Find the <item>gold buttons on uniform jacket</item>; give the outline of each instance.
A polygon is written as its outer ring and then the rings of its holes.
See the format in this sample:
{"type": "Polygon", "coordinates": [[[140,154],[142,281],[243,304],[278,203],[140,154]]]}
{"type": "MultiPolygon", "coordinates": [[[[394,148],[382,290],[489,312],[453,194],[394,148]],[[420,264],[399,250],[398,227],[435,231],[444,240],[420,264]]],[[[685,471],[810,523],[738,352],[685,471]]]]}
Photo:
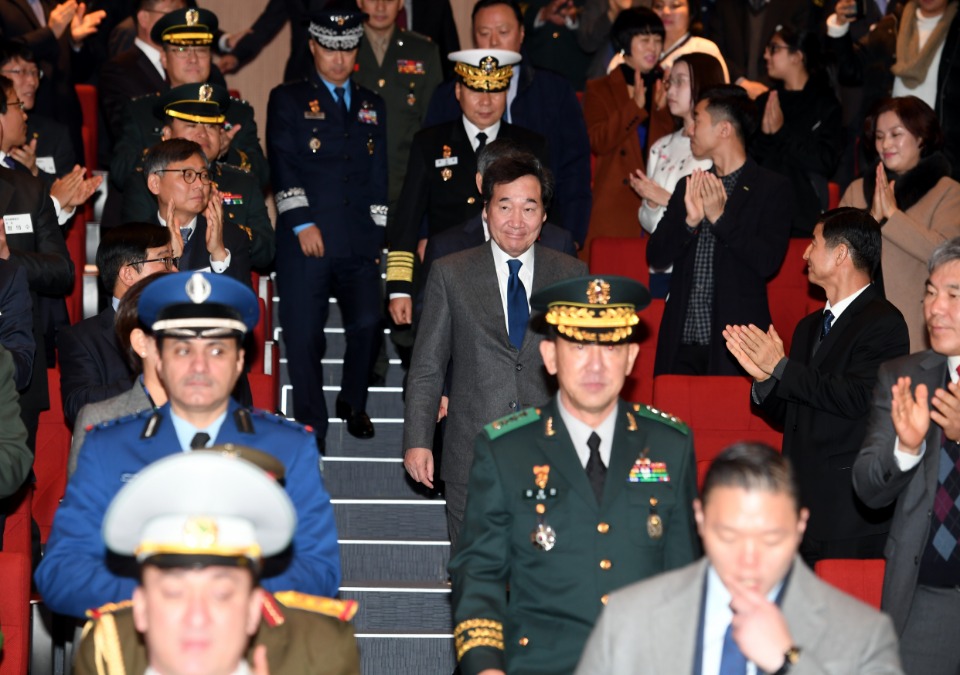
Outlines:
{"type": "Polygon", "coordinates": [[[609,560],[605,559],[600,561],[599,565],[601,569],[605,570],[609,570],[612,566],[612,562],[609,560]]]}
{"type": "Polygon", "coordinates": [[[601,602],[603,605],[607,605],[609,598],[609,594],[604,594],[601,598],[601,602]]]}
{"type": "Polygon", "coordinates": [[[383,87],[385,86],[385,79],[379,79],[378,84],[378,86],[382,88],[383,87]]]}
{"type": "Polygon", "coordinates": [[[602,522],[597,525],[597,531],[602,534],[606,534],[610,528],[609,523],[602,522]]]}
{"type": "Polygon", "coordinates": [[[473,204],[477,201],[476,200],[474,196],[473,198],[472,196],[467,199],[467,203],[472,205],[473,204]]]}
{"type": "Polygon", "coordinates": [[[529,642],[529,640],[527,637],[523,637],[519,639],[518,644],[523,647],[527,646],[529,642]]]}

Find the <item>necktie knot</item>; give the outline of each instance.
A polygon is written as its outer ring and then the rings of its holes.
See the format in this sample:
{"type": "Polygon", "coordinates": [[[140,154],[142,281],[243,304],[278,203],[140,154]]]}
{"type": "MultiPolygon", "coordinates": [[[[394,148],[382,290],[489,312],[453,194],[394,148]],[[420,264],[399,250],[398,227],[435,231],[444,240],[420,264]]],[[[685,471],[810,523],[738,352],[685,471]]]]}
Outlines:
{"type": "Polygon", "coordinates": [[[3,158],[2,163],[4,166],[10,169],[15,169],[15,162],[11,156],[8,155],[3,158]]]}
{"type": "Polygon", "coordinates": [[[476,136],[478,142],[477,149],[477,153],[485,146],[488,139],[487,134],[483,132],[479,132],[476,136]]]}
{"type": "Polygon", "coordinates": [[[180,232],[183,243],[186,244],[189,240],[192,234],[193,229],[189,227],[181,227],[180,232]]]}
{"type": "Polygon", "coordinates": [[[207,444],[211,439],[210,435],[205,432],[199,432],[194,435],[190,443],[191,449],[200,449],[205,448],[207,444]]]}
{"type": "Polygon", "coordinates": [[[517,276],[522,265],[522,261],[518,259],[511,259],[507,261],[507,264],[512,278],[517,276]]]}
{"type": "Polygon", "coordinates": [[[345,88],[341,86],[334,87],[334,89],[338,102],[344,101],[345,92],[345,88]]]}
{"type": "Polygon", "coordinates": [[[829,333],[832,327],[832,324],[835,318],[833,314],[830,310],[825,310],[823,314],[822,321],[822,328],[821,335],[820,339],[823,340],[829,333]]]}

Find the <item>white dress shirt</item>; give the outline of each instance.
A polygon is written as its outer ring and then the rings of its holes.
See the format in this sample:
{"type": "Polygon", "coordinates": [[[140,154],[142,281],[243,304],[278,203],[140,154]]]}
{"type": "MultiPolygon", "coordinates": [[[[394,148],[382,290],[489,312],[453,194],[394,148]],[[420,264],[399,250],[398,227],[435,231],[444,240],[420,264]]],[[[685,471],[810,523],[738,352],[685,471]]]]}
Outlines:
{"type": "Polygon", "coordinates": [[[477,134],[481,132],[485,133],[487,137],[486,142],[488,144],[497,138],[501,124],[500,119],[493,125],[484,129],[479,128],[467,119],[466,116],[462,116],[463,124],[467,135],[470,141],[473,150],[476,152],[480,141],[476,138],[477,134]]]}
{"type": "Polygon", "coordinates": [[[141,50],[163,79],[166,79],[166,73],[162,65],[160,51],[148,43],[139,38],[135,38],[134,45],[141,50]]]}
{"type": "Polygon", "coordinates": [[[564,401],[562,392],[558,392],[557,396],[560,415],[566,427],[581,464],[585,469],[589,459],[590,451],[587,441],[594,432],[599,436],[601,442],[598,450],[604,466],[609,467],[612,450],[612,440],[616,427],[616,416],[619,408],[616,404],[609,415],[595,428],[576,418],[568,409],[564,401]]]}

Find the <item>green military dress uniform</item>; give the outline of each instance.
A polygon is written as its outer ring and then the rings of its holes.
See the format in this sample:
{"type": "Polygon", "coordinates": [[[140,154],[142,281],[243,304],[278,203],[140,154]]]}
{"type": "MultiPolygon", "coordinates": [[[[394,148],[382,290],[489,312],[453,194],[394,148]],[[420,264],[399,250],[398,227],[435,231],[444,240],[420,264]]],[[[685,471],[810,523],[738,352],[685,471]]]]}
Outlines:
{"type": "Polygon", "coordinates": [[[357,60],[357,68],[352,77],[356,82],[380,95],[386,104],[387,118],[388,192],[390,209],[395,206],[402,187],[413,137],[421,127],[434,91],[442,80],[442,68],[438,49],[429,39],[415,32],[395,28],[382,63],[378,63],[369,39],[361,40],[357,60]]]}
{"type": "MultiPolygon", "coordinates": [[[[125,122],[114,151],[110,166],[111,181],[122,190],[126,190],[126,185],[140,163],[145,151],[162,140],[161,135],[164,121],[155,116],[155,108],[162,94],[154,93],[131,99],[126,108],[125,122]]],[[[258,138],[254,112],[249,102],[231,96],[229,106],[224,112],[228,125],[241,127],[232,141],[224,161],[254,175],[260,188],[266,188],[269,184],[269,168],[258,138]]]]}
{"type": "Polygon", "coordinates": [[[488,425],[477,438],[459,551],[451,561],[456,650],[462,674],[471,675],[490,667],[525,675],[570,673],[574,670],[583,647],[609,593],[628,584],[692,562],[701,554],[690,505],[696,496],[696,466],[690,429],[677,419],[643,405],[619,401],[611,455],[601,503],[597,499],[553,399],[541,409],[528,409],[488,425]],[[556,543],[537,546],[531,536],[539,528],[542,542],[554,534],[556,543]]]}
{"type": "MultiPolygon", "coordinates": [[[[291,592],[282,592],[275,595],[264,594],[263,620],[247,651],[247,660],[251,662],[253,650],[257,645],[266,644],[270,675],[360,675],[359,656],[351,620],[357,609],[355,601],[343,601],[291,592]]],[[[142,675],[148,666],[147,652],[141,634],[134,628],[131,601],[108,605],[90,613],[91,619],[85,627],[72,672],[78,675],[142,675]]]]}
{"type": "MultiPolygon", "coordinates": [[[[234,166],[221,162],[215,162],[211,168],[211,176],[221,194],[225,222],[235,223],[249,238],[251,263],[256,269],[265,270],[271,267],[275,253],[275,234],[263,195],[253,175],[234,166]]],[[[151,222],[157,214],[158,208],[156,196],[149,191],[142,173],[143,167],[140,163],[136,169],[137,175],[129,181],[123,195],[122,217],[124,222],[151,222]]]]}

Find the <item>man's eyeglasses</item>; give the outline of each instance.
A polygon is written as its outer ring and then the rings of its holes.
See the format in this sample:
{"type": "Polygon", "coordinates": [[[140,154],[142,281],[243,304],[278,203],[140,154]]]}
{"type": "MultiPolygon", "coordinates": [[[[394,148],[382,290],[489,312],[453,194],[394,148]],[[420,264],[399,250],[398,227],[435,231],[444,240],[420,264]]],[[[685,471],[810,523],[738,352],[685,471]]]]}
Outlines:
{"type": "Polygon", "coordinates": [[[39,80],[43,79],[44,74],[42,70],[35,68],[19,69],[21,68],[13,68],[9,69],[4,69],[0,70],[0,73],[9,74],[17,76],[21,76],[22,75],[35,78],[39,80]]]}
{"type": "Polygon", "coordinates": [[[182,169],[161,169],[154,171],[158,174],[168,172],[172,172],[181,173],[184,181],[188,184],[193,184],[199,176],[202,185],[211,185],[212,179],[209,172],[205,170],[199,172],[190,168],[184,168],[182,169]]]}
{"type": "Polygon", "coordinates": [[[179,266],[180,257],[160,257],[162,258],[138,260],[126,263],[127,266],[134,266],[149,263],[163,263],[165,270],[169,271],[179,266]]]}
{"type": "Polygon", "coordinates": [[[18,100],[6,101],[6,106],[18,106],[21,111],[25,111],[25,103],[17,99],[18,100]]]}

